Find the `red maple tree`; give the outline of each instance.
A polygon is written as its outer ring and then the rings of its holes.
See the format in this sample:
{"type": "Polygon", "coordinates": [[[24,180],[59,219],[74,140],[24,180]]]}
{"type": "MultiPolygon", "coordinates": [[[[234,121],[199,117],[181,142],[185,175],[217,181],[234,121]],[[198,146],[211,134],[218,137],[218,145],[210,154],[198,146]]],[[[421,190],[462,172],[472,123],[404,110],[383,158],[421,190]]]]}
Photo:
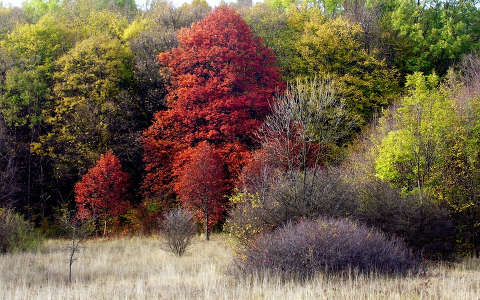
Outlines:
{"type": "Polygon", "coordinates": [[[95,166],[89,170],[75,186],[75,201],[77,206],[79,218],[85,218],[92,217],[104,223],[103,235],[106,235],[106,227],[107,221],[110,217],[117,216],[125,212],[129,208],[129,203],[123,199],[126,198],[128,186],[128,174],[122,171],[121,161],[110,151],[102,155],[95,166]]]}
{"type": "Polygon", "coordinates": [[[189,148],[180,155],[188,161],[181,169],[177,169],[176,173],[177,179],[174,186],[175,191],[185,208],[192,210],[197,218],[203,222],[205,230],[206,239],[209,240],[209,234],[211,226],[214,226],[220,220],[225,209],[225,203],[222,198],[225,192],[225,175],[223,167],[223,163],[219,154],[205,141],[200,143],[197,147],[189,148]]]}
{"type": "Polygon", "coordinates": [[[203,20],[179,32],[178,37],[179,47],[159,55],[159,61],[169,69],[171,84],[167,98],[168,110],[159,112],[155,115],[153,125],[144,132],[144,160],[146,167],[144,186],[146,192],[164,196],[173,191],[176,169],[181,168],[186,161],[179,154],[198,144],[202,141],[208,141],[220,156],[225,167],[227,191],[237,178],[241,169],[250,156],[252,149],[256,147],[253,134],[270,110],[269,102],[276,92],[281,92],[284,87],[272,52],[264,46],[263,41],[253,35],[249,27],[235,11],[226,7],[219,7],[203,20]]]}

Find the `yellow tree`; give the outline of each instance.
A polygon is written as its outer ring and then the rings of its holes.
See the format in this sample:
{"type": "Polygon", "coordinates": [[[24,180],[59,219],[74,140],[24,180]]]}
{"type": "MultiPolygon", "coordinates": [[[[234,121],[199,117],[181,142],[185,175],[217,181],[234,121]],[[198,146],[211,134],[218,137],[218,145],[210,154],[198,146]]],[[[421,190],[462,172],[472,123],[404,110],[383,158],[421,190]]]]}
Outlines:
{"type": "Polygon", "coordinates": [[[296,48],[299,54],[294,63],[294,72],[297,76],[304,77],[319,76],[326,80],[334,80],[337,94],[341,98],[346,107],[350,110],[351,116],[358,126],[362,126],[369,120],[373,113],[390,104],[399,90],[397,72],[393,69],[388,67],[385,61],[380,60],[375,57],[375,53],[369,53],[362,44],[363,32],[360,25],[354,24],[343,18],[325,19],[322,15],[314,16],[304,23],[304,31],[296,44],[296,48]]]}
{"type": "Polygon", "coordinates": [[[70,51],[58,60],[57,64],[58,70],[54,75],[55,79],[54,91],[56,96],[54,112],[47,121],[53,129],[41,138],[41,142],[34,145],[34,150],[41,154],[47,155],[55,159],[57,176],[69,174],[75,176],[82,173],[96,161],[100,154],[111,148],[116,151],[121,144],[126,142],[125,137],[132,128],[128,118],[133,109],[133,104],[126,90],[132,77],[131,66],[131,53],[119,40],[100,35],[92,37],[79,43],[70,51]],[[77,174],[71,173],[76,170],[77,174]]]}

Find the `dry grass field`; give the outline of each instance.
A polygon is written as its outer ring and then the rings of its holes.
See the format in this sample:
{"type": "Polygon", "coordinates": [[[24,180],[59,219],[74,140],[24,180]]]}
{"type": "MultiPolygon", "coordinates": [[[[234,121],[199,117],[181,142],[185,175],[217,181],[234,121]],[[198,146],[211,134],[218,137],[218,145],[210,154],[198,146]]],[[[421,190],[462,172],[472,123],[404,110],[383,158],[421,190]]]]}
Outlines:
{"type": "Polygon", "coordinates": [[[396,299],[480,299],[480,260],[471,260],[449,266],[443,265],[430,267],[427,275],[402,278],[390,278],[372,275],[368,276],[346,275],[342,277],[327,277],[320,275],[306,283],[282,282],[276,278],[255,278],[238,280],[228,274],[227,270],[232,259],[232,253],[226,245],[224,236],[215,234],[209,243],[198,238],[185,256],[179,258],[161,250],[161,241],[154,237],[141,237],[88,241],[74,264],[73,283],[67,284],[68,259],[65,248],[67,241],[49,240],[41,250],[35,253],[8,254],[0,257],[0,299],[199,299],[396,299]]]}

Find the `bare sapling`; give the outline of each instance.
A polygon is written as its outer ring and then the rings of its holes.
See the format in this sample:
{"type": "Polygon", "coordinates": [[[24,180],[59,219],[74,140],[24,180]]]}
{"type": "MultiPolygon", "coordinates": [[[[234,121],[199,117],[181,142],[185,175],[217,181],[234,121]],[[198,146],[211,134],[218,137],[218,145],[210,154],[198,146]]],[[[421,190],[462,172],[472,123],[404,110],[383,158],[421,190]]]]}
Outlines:
{"type": "Polygon", "coordinates": [[[94,224],[94,220],[90,218],[79,218],[75,211],[70,210],[64,207],[61,211],[60,220],[60,224],[66,235],[70,241],[66,248],[68,252],[68,266],[69,270],[68,275],[68,282],[71,283],[72,281],[72,269],[73,263],[77,260],[77,256],[79,252],[84,241],[94,232],[95,228],[94,224]]]}

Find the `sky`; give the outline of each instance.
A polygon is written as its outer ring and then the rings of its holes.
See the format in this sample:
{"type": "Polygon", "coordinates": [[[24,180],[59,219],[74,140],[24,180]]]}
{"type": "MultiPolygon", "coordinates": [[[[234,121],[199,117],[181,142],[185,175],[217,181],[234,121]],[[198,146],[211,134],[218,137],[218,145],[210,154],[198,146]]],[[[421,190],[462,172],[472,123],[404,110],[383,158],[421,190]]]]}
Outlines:
{"type": "MultiPolygon", "coordinates": [[[[19,7],[23,4],[21,3],[25,0],[0,0],[0,2],[1,2],[12,5],[13,6],[17,6],[19,7]]],[[[186,2],[191,2],[191,0],[169,0],[173,3],[178,6],[186,2]]],[[[222,0],[207,0],[208,4],[213,7],[218,5],[221,1],[222,0]]],[[[138,6],[143,7],[144,7],[147,0],[136,0],[138,6]]],[[[228,0],[225,2],[232,2],[235,0],[228,0]]],[[[252,2],[256,2],[258,1],[254,1],[252,2]]]]}

